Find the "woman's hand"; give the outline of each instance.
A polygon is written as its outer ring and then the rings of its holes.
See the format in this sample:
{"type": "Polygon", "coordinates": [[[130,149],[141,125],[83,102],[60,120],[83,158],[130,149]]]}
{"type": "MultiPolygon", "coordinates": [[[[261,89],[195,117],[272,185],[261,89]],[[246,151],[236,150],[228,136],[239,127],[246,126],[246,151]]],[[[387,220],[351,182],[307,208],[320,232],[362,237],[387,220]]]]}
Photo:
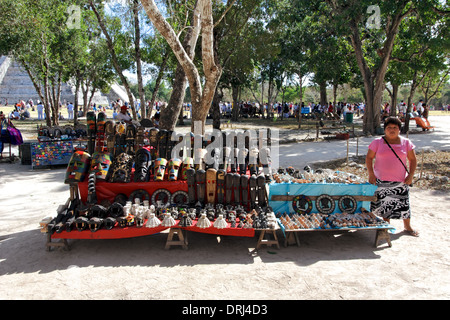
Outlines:
{"type": "Polygon", "coordinates": [[[410,174],[405,178],[404,183],[407,185],[411,185],[412,183],[413,177],[414,176],[410,174]]]}
{"type": "Polygon", "coordinates": [[[368,182],[375,185],[376,183],[376,178],[374,174],[373,173],[369,173],[369,175],[368,182]]]}

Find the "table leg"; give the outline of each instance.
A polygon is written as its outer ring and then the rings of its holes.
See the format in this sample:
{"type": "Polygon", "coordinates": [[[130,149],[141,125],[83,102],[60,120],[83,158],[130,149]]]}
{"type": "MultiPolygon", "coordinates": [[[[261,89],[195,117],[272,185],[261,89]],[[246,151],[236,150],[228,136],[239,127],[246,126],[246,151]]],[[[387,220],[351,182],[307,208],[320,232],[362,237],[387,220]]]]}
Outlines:
{"type": "Polygon", "coordinates": [[[381,230],[377,230],[375,242],[375,247],[379,247],[378,246],[380,242],[380,241],[385,240],[388,244],[389,247],[392,247],[391,240],[387,229],[379,229],[381,230]]]}

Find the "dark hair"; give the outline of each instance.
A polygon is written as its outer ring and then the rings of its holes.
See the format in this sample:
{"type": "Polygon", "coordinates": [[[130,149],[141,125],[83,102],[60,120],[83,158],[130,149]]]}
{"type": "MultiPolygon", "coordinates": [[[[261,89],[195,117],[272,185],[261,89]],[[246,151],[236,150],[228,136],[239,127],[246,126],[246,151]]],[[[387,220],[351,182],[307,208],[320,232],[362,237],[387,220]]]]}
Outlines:
{"type": "Polygon", "coordinates": [[[401,130],[402,125],[401,120],[396,117],[391,117],[393,116],[386,118],[385,122],[384,123],[384,130],[389,124],[393,124],[397,125],[401,130]]]}

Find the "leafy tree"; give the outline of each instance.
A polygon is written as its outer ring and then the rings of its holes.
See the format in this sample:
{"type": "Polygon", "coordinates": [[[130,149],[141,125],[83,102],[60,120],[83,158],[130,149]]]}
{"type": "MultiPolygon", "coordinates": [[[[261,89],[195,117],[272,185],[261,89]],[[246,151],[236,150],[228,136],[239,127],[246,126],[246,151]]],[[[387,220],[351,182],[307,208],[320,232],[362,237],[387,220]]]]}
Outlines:
{"type": "Polygon", "coordinates": [[[195,65],[190,54],[185,48],[171,26],[161,13],[153,0],[141,0],[149,18],[155,27],[167,41],[178,60],[188,78],[192,102],[192,129],[194,132],[194,126],[197,120],[201,125],[201,131],[203,134],[205,127],[205,123],[215,91],[216,86],[222,72],[222,69],[215,59],[213,45],[214,47],[213,35],[214,27],[212,5],[211,0],[198,0],[194,12],[194,22],[191,30],[195,34],[193,43],[196,43],[196,39],[201,31],[202,49],[202,56],[203,72],[205,81],[203,85],[202,83],[199,70],[195,65]]]}
{"type": "Polygon", "coordinates": [[[134,103],[134,98],[130,89],[129,80],[124,76],[124,71],[130,69],[132,64],[132,60],[130,56],[131,52],[130,48],[132,47],[131,40],[122,30],[122,26],[120,18],[118,17],[109,18],[105,15],[101,4],[97,4],[94,0],[89,0],[89,4],[96,17],[102,33],[106,40],[107,47],[115,70],[119,78],[127,93],[130,108],[132,112],[133,119],[137,120],[137,115],[134,103]]]}
{"type": "Polygon", "coordinates": [[[0,28],[0,38],[9,40],[2,44],[2,54],[11,54],[16,60],[20,62],[30,77],[37,92],[44,105],[47,116],[46,121],[48,126],[59,124],[59,106],[62,82],[70,71],[71,63],[70,59],[72,47],[77,45],[77,33],[72,31],[67,22],[67,9],[72,2],[33,0],[10,1],[4,0],[0,10],[3,19],[0,28]]]}
{"type": "MultiPolygon", "coordinates": [[[[342,34],[347,37],[354,50],[357,63],[364,82],[364,88],[366,104],[364,119],[364,132],[369,133],[379,132],[380,124],[380,109],[384,87],[385,77],[400,26],[404,19],[414,14],[420,17],[441,17],[446,15],[443,5],[438,0],[420,1],[383,1],[374,6],[371,1],[336,1],[331,0],[327,2],[331,9],[330,13],[342,34]]],[[[432,21],[437,19],[425,19],[423,21],[432,21]]]]}

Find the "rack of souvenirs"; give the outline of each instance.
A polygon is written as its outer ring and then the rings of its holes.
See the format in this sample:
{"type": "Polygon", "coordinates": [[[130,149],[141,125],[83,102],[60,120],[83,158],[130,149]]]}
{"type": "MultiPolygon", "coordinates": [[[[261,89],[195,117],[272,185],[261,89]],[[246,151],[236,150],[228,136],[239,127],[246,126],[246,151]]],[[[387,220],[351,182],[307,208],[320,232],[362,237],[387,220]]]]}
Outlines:
{"type": "MultiPolygon", "coordinates": [[[[195,135],[191,133],[174,139],[174,132],[154,128],[144,122],[125,123],[108,121],[103,113],[87,113],[87,149],[76,148],[69,162],[64,183],[70,185],[70,196],[66,203],[58,208],[56,217],[43,218],[40,225],[42,232],[47,233],[47,247],[52,247],[51,239],[110,239],[136,237],[158,233],[166,229],[191,231],[225,235],[253,237],[256,230],[273,230],[291,228],[282,212],[296,211],[310,214],[313,208],[302,187],[321,195],[327,187],[341,185],[351,188],[359,188],[360,195],[354,190],[340,190],[345,194],[355,194],[356,200],[342,201],[342,205],[357,208],[356,203],[368,200],[374,191],[357,177],[323,171],[312,172],[308,167],[301,172],[290,167],[273,173],[270,160],[270,132],[266,131],[259,136],[266,143],[257,151],[250,146],[248,138],[240,145],[236,134],[230,138],[226,132],[221,132],[224,138],[219,146],[214,138],[195,135]],[[204,150],[216,142],[209,162],[204,150]],[[290,209],[285,210],[286,203],[290,209]],[[313,185],[319,188],[314,190],[313,185]]],[[[335,203],[333,196],[318,198],[321,212],[334,213],[327,207],[335,203]]]]}
{"type": "MultiPolygon", "coordinates": [[[[51,239],[108,238],[121,238],[152,234],[168,228],[180,228],[191,231],[228,235],[253,237],[256,229],[277,228],[275,214],[267,204],[266,180],[270,180],[269,175],[264,175],[257,164],[249,164],[249,153],[245,147],[245,154],[235,149],[233,154],[227,147],[214,149],[211,164],[207,164],[204,149],[215,140],[188,134],[187,143],[180,151],[184,155],[176,158],[180,154],[173,151],[179,141],[172,141],[173,132],[152,127],[145,127],[146,123],[116,123],[107,120],[104,114],[87,113],[87,149],[76,148],[69,162],[64,183],[70,185],[70,197],[65,205],[60,207],[56,216],[45,219],[41,222],[42,231],[47,233],[51,239]],[[200,149],[195,153],[196,138],[200,138],[200,149]],[[243,164],[238,163],[238,156],[244,159],[243,164]],[[217,161],[220,155],[224,161],[217,161]]],[[[237,147],[237,136],[232,144],[237,147]]]]}
{"type": "Polygon", "coordinates": [[[37,127],[38,139],[39,142],[57,141],[76,140],[83,139],[87,137],[87,129],[86,125],[80,124],[74,126],[70,125],[60,126],[52,126],[54,127],[46,126],[41,125],[37,127]]]}
{"type": "Polygon", "coordinates": [[[299,242],[297,232],[308,231],[376,230],[376,236],[375,247],[382,240],[386,240],[390,246],[390,238],[387,230],[394,228],[370,211],[370,202],[375,200],[374,194],[377,187],[366,182],[361,178],[353,174],[325,169],[313,170],[307,166],[302,173],[290,167],[284,170],[279,170],[274,176],[275,183],[269,184],[270,196],[269,204],[276,213],[281,229],[285,236],[285,243],[288,243],[293,237],[298,246],[299,242]]]}

